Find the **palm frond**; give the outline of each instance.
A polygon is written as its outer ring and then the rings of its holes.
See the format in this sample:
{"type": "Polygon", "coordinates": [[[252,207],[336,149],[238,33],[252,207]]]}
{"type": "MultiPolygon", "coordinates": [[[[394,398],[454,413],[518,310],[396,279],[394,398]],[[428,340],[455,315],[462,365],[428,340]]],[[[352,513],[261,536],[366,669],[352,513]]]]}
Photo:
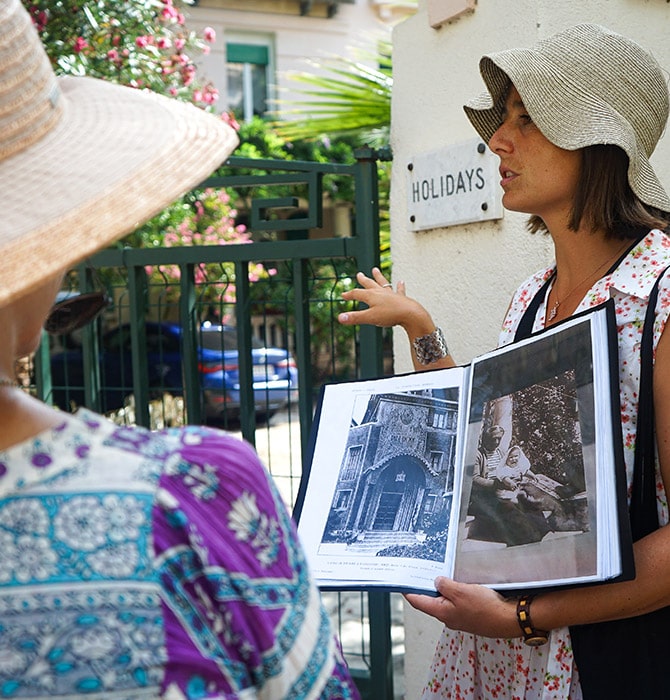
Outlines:
{"type": "Polygon", "coordinates": [[[389,42],[380,42],[377,54],[368,53],[368,59],[373,56],[378,67],[374,67],[357,58],[334,57],[321,61],[309,61],[316,72],[298,72],[290,74],[290,78],[302,87],[291,91],[299,97],[273,100],[275,109],[270,113],[272,126],[282,137],[290,140],[319,138],[322,134],[335,135],[357,135],[364,141],[387,142],[390,122],[391,93],[393,81],[391,73],[390,46],[389,42]]]}

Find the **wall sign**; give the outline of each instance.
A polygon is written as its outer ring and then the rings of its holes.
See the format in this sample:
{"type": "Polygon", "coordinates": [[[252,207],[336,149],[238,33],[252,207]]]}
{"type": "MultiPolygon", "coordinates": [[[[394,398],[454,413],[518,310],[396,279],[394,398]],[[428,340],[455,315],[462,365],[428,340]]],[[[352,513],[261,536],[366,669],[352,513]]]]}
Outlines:
{"type": "Polygon", "coordinates": [[[500,186],[499,159],[489,150],[481,139],[476,138],[465,142],[449,146],[438,150],[417,155],[407,164],[407,187],[409,226],[411,230],[421,230],[503,218],[502,190],[500,186]]]}
{"type": "Polygon", "coordinates": [[[430,26],[436,28],[440,27],[443,23],[454,20],[463,15],[474,11],[477,0],[428,0],[428,14],[430,26]]]}

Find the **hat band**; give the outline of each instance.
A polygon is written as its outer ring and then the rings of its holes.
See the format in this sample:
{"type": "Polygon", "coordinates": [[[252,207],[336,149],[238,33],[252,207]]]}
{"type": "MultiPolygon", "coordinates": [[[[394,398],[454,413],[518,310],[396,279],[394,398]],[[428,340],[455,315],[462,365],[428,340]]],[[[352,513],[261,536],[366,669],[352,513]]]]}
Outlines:
{"type": "Polygon", "coordinates": [[[48,59],[44,53],[30,50],[36,38],[34,28],[27,14],[20,13],[14,19],[4,20],[9,25],[0,45],[0,159],[5,159],[29,147],[43,138],[46,133],[53,129],[63,112],[60,96],[60,90],[48,59]]]}

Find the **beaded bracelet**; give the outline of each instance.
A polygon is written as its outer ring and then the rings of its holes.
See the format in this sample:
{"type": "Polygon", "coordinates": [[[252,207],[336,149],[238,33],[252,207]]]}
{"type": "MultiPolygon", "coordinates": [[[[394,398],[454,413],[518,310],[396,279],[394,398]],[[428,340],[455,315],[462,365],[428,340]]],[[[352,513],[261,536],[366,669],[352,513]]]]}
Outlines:
{"type": "Polygon", "coordinates": [[[438,326],[434,331],[426,335],[414,339],[412,343],[417,360],[422,365],[427,365],[432,363],[447,356],[449,353],[442,330],[438,326]]]}
{"type": "Polygon", "coordinates": [[[516,609],[517,621],[522,632],[525,644],[529,646],[540,646],[548,642],[548,632],[543,630],[539,630],[534,627],[530,614],[530,605],[534,597],[533,595],[524,595],[518,600],[516,609]]]}

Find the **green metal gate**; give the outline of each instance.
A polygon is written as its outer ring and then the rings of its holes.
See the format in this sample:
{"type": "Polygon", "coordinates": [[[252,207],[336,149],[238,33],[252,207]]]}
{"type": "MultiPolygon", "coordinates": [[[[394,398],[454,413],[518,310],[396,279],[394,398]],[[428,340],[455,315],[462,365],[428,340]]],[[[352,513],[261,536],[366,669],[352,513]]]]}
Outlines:
{"type": "MultiPolygon", "coordinates": [[[[315,396],[324,381],[382,376],[384,369],[382,330],[373,327],[343,328],[335,319],[343,303],[340,296],[344,284],[351,285],[354,271],[379,265],[379,212],[377,163],[384,155],[367,148],[358,151],[353,165],[229,158],[222,175],[207,180],[197,189],[224,188],[243,193],[249,210],[249,228],[256,237],[265,235],[269,240],[242,245],[107,249],[78,268],[73,284],[83,293],[104,283],[114,302],[104,320],[83,330],[79,338],[43,343],[35,358],[35,392],[43,399],[66,408],[78,403],[113,416],[115,420],[154,427],[181,422],[197,424],[207,420],[200,372],[197,363],[197,348],[204,317],[234,321],[239,351],[240,394],[235,423],[244,438],[256,446],[291,506],[294,501],[308,444],[315,396]],[[251,350],[254,337],[267,341],[270,334],[294,354],[299,377],[298,403],[287,407],[301,455],[276,460],[269,439],[269,425],[259,422],[254,399],[251,350]],[[171,347],[154,348],[155,340],[147,330],[149,321],[159,323],[172,320],[182,327],[180,386],[167,387],[148,375],[147,354],[164,353],[167,367],[171,347]],[[356,200],[347,222],[351,230],[345,235],[306,238],[306,231],[323,231],[325,178],[352,180],[356,200]],[[107,329],[128,327],[123,386],[106,386],[104,363],[112,351],[110,337],[119,338],[107,329]],[[52,364],[72,351],[81,355],[82,375],[52,381],[52,364]],[[260,263],[274,273],[260,284],[250,279],[249,268],[260,263]],[[120,392],[129,398],[122,407],[106,405],[120,392]]],[[[365,698],[392,700],[394,696],[392,647],[391,600],[388,593],[374,592],[329,601],[331,612],[341,630],[346,606],[358,605],[360,642],[344,649],[365,698]]],[[[224,427],[231,427],[223,413],[224,427]]]]}

